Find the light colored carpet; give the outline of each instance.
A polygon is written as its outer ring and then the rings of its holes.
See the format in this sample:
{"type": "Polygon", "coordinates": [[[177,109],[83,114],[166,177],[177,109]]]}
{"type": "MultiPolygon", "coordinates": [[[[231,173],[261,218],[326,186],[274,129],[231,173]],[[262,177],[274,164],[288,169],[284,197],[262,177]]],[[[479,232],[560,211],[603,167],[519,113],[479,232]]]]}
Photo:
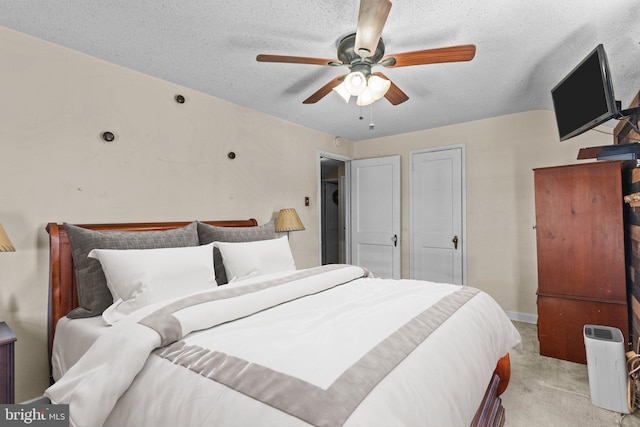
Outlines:
{"type": "Polygon", "coordinates": [[[522,347],[511,351],[511,382],[502,397],[506,413],[506,427],[573,427],[606,427],[611,426],[640,427],[640,410],[628,416],[597,407],[591,403],[587,369],[586,365],[540,356],[536,325],[518,322],[513,322],[523,337],[522,347]]]}

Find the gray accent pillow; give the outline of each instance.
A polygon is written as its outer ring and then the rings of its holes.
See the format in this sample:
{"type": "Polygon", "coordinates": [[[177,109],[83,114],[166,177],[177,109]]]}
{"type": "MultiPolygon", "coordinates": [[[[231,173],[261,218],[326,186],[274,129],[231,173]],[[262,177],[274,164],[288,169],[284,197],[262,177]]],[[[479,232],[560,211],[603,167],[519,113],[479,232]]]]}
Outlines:
{"type": "MultiPolygon", "coordinates": [[[[206,244],[218,241],[223,242],[246,242],[275,239],[275,233],[274,220],[260,226],[252,227],[220,227],[198,222],[197,228],[200,244],[206,244]]],[[[218,248],[214,246],[213,256],[216,281],[219,285],[227,284],[228,281],[221,254],[218,248]]]]}
{"type": "Polygon", "coordinates": [[[113,298],[107,286],[105,277],[100,262],[96,259],[88,258],[88,253],[93,249],[146,249],[197,246],[199,245],[196,221],[182,228],[163,231],[130,232],[122,231],[99,231],[91,230],[65,223],[64,227],[69,239],[75,270],[79,307],[68,313],[67,318],[83,318],[101,315],[103,311],[113,303],[113,298]]]}

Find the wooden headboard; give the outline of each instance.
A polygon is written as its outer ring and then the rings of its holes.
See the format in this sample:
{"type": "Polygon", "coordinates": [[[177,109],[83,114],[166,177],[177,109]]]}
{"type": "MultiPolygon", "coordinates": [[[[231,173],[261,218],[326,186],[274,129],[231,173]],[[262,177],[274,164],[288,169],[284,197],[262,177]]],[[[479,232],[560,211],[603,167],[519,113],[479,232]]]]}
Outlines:
{"type": "MultiPolygon", "coordinates": [[[[50,251],[49,268],[50,266],[49,289],[48,318],[48,340],[49,362],[51,361],[51,353],[57,321],[78,306],[74,267],[69,240],[62,224],[50,223],[45,227],[49,235],[50,251]]],[[[151,223],[96,224],[76,224],[81,227],[99,231],[160,231],[184,227],[191,222],[157,222],[151,223]]],[[[251,227],[259,225],[255,219],[241,220],[201,221],[209,225],[229,227],[251,227]]]]}

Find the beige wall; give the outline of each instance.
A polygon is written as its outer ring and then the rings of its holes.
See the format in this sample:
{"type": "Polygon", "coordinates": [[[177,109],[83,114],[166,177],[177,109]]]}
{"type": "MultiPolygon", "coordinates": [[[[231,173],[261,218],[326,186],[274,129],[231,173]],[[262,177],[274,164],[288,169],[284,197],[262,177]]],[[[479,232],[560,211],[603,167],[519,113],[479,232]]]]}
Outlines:
{"type": "Polygon", "coordinates": [[[351,144],[346,142],[336,148],[333,136],[317,132],[0,27],[0,115],[3,125],[0,129],[0,219],[18,251],[0,254],[0,319],[8,322],[18,337],[16,348],[17,400],[25,400],[41,393],[47,385],[46,332],[48,262],[47,222],[108,222],[246,218],[253,217],[264,224],[282,207],[296,207],[307,230],[291,234],[291,244],[298,267],[307,267],[318,264],[317,150],[361,158],[400,154],[402,158],[403,217],[403,277],[408,277],[408,151],[416,149],[457,144],[466,144],[468,283],[490,292],[506,310],[535,315],[536,271],[532,168],[575,162],[578,147],[607,144],[611,138],[594,132],[567,142],[559,143],[551,112],[535,111],[351,144]],[[99,137],[106,129],[118,135],[113,143],[104,143],[99,137]],[[177,92],[188,98],[182,106],[172,100],[177,92]],[[303,207],[304,196],[311,197],[311,207],[303,207]],[[226,157],[230,150],[238,155],[233,162],[226,157]]]}
{"type": "MultiPolygon", "coordinates": [[[[612,143],[612,137],[596,132],[590,132],[564,142],[559,141],[553,112],[548,111],[532,111],[445,127],[354,143],[354,155],[357,159],[401,154],[402,194],[402,277],[409,277],[409,173],[409,151],[464,143],[466,152],[466,199],[468,284],[484,290],[493,296],[505,310],[520,315],[536,315],[537,264],[536,259],[534,190],[532,168],[575,163],[579,148],[612,143]]],[[[603,131],[610,133],[613,129],[602,127],[603,131]]]]}
{"type": "Polygon", "coordinates": [[[18,338],[16,346],[16,396],[19,401],[41,394],[48,382],[46,331],[48,270],[48,242],[45,228],[46,222],[86,223],[248,218],[253,216],[260,223],[268,222],[281,207],[296,207],[307,231],[291,233],[291,245],[298,267],[309,267],[318,264],[317,150],[349,156],[351,144],[345,143],[336,149],[333,137],[66,49],[0,27],[0,114],[2,125],[0,129],[0,220],[16,247],[16,253],[0,253],[0,319],[8,322],[18,338]],[[104,143],[99,136],[108,129],[118,135],[113,143],[104,143]],[[178,92],[186,97],[186,104],[177,104],[173,98],[178,92]],[[304,207],[304,196],[311,197],[311,207],[304,207]],[[230,150],[238,155],[233,161],[226,157],[230,150]]]}

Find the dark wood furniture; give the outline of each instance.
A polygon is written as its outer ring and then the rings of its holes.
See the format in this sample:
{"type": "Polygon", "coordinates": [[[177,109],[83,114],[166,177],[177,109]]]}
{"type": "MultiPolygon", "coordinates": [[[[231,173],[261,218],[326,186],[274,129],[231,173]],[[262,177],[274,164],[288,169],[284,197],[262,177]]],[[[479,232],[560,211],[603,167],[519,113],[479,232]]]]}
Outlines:
{"type": "MultiPolygon", "coordinates": [[[[50,223],[45,227],[49,234],[50,250],[49,310],[48,316],[49,350],[49,361],[51,356],[55,326],[58,320],[78,305],[73,261],[68,238],[62,224],[50,223]]],[[[504,411],[499,396],[507,388],[510,378],[510,359],[508,353],[499,360],[484,397],[473,421],[472,427],[497,427],[504,425],[504,411]],[[501,414],[499,417],[491,416],[493,412],[501,414]]],[[[186,226],[190,222],[165,222],[161,223],[96,224],[87,224],[78,226],[94,230],[105,231],[149,231],[166,230],[186,226]]],[[[208,224],[217,226],[238,227],[258,226],[256,219],[249,220],[203,221],[208,224]]]]}
{"type": "Polygon", "coordinates": [[[627,303],[621,162],[598,162],[534,169],[538,268],[538,333],[542,355],[586,364],[583,330],[584,324],[591,324],[615,327],[620,329],[628,342],[629,337],[627,303]]]}
{"type": "Polygon", "coordinates": [[[0,404],[14,404],[14,398],[14,344],[17,338],[5,322],[0,322],[0,404]]]}

